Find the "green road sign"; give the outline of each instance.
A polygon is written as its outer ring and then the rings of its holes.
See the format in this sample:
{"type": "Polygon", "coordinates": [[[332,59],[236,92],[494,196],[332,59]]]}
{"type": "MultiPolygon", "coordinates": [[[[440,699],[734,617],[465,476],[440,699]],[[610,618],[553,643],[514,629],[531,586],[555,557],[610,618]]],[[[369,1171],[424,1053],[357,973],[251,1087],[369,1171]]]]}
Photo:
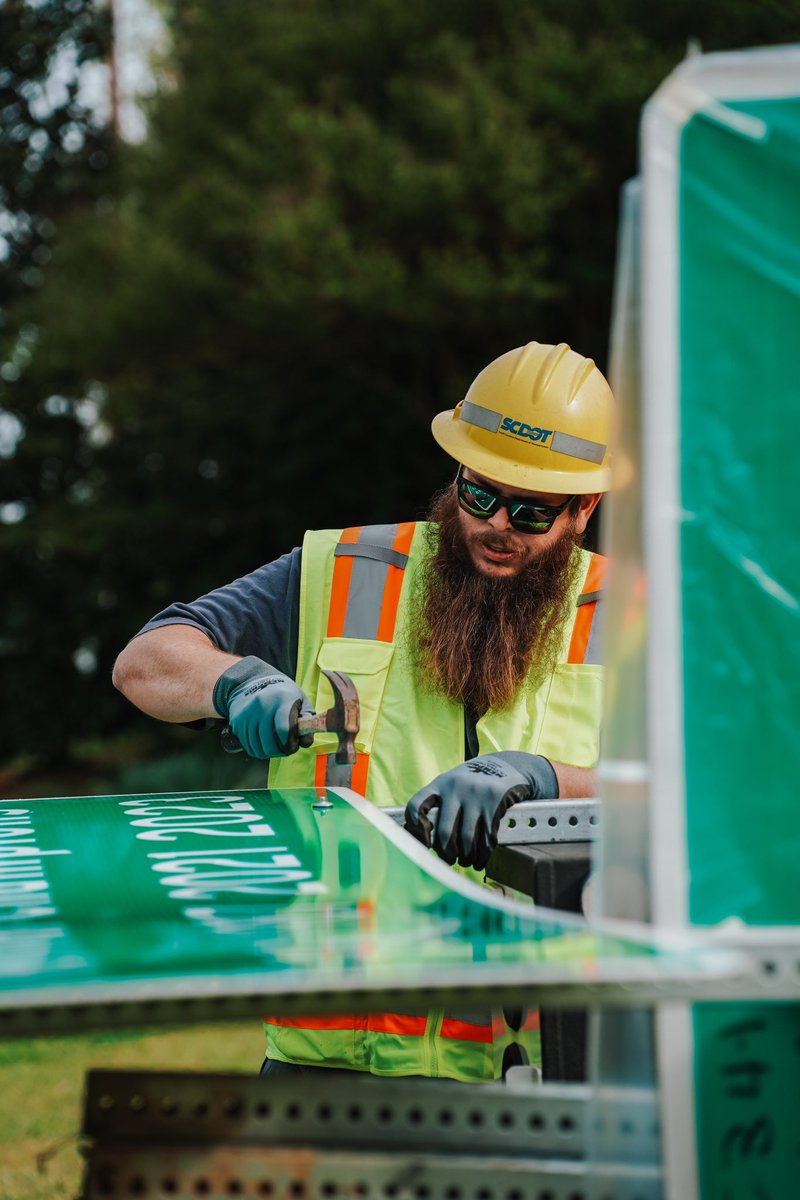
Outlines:
{"type": "Polygon", "coordinates": [[[458,876],[360,797],[348,792],[301,789],[7,801],[0,803],[0,1032],[264,1014],[266,998],[292,1012],[376,1007],[382,1000],[443,995],[501,991],[535,1001],[545,987],[665,980],[671,976],[729,969],[725,961],[657,951],[646,937],[591,932],[582,921],[506,900],[458,876]]]}
{"type": "MultiPolygon", "coordinates": [[[[800,947],[800,890],[797,886],[796,797],[800,750],[797,728],[800,705],[800,558],[796,550],[796,462],[800,425],[796,356],[800,308],[800,46],[687,58],[649,104],[644,123],[643,360],[646,510],[649,516],[650,723],[653,775],[654,919],[709,927],[725,920],[776,928],[800,947]]],[[[677,1196],[710,1200],[777,1200],[797,1193],[798,1144],[795,1110],[800,1089],[800,1006],[773,1004],[697,1005],[682,1039],[671,1026],[662,1040],[664,1062],[679,1060],[693,1035],[695,1064],[695,1121],[686,1081],[679,1081],[665,1129],[677,1152],[666,1164],[677,1196]],[[686,1150],[696,1140],[698,1151],[695,1178],[681,1177],[695,1157],[686,1150]]]]}

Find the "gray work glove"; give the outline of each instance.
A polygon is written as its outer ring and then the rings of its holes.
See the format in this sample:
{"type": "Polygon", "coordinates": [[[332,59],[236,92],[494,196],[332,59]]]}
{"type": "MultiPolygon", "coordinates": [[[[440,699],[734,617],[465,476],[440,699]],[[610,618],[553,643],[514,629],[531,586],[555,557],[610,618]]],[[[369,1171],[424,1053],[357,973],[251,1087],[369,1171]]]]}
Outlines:
{"type": "MultiPolygon", "coordinates": [[[[250,758],[265,759],[287,756],[296,752],[299,746],[309,747],[313,742],[313,733],[298,737],[297,720],[299,715],[313,715],[314,711],[308,698],[293,680],[259,658],[250,655],[236,663],[223,673],[215,683],[212,700],[216,711],[228,720],[230,732],[250,758]]],[[[227,749],[237,749],[235,742],[224,736],[223,743],[227,749]]]]}
{"type": "Polygon", "coordinates": [[[447,863],[484,869],[496,844],[500,819],[513,804],[526,800],[556,799],[559,794],[558,782],[552,764],[544,757],[516,751],[505,751],[478,756],[440,775],[411,798],[405,809],[405,828],[428,847],[432,846],[447,863]],[[435,833],[428,813],[438,806],[439,812],[435,833]]]}

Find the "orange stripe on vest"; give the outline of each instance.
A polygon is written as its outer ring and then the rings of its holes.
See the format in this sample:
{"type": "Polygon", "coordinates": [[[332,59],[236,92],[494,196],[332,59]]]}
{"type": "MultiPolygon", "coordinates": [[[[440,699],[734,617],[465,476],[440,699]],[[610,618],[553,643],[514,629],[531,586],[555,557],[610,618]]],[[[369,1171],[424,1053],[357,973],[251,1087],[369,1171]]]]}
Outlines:
{"type": "Polygon", "coordinates": [[[420,1037],[424,1035],[427,1023],[427,1017],[389,1013],[369,1013],[360,1015],[342,1015],[315,1017],[286,1018],[269,1016],[262,1018],[265,1024],[283,1027],[320,1031],[329,1030],[359,1030],[406,1036],[420,1037]]]}
{"type": "MultiPolygon", "coordinates": [[[[567,661],[572,664],[584,663],[596,610],[596,601],[578,606],[567,661]]],[[[607,558],[596,554],[592,556],[581,595],[588,595],[599,590],[602,584],[607,566],[607,558]]]]}
{"type": "Polygon", "coordinates": [[[453,1019],[446,1019],[442,1021],[441,1036],[447,1039],[491,1044],[493,1040],[492,1026],[474,1025],[470,1023],[453,1019]]]}
{"type": "MultiPolygon", "coordinates": [[[[397,614],[404,575],[404,569],[389,564],[384,590],[376,638],[379,641],[389,642],[393,640],[397,614]]],[[[392,549],[408,556],[415,527],[415,522],[399,523],[392,549]]]]}
{"type": "MultiPolygon", "coordinates": [[[[327,632],[327,637],[341,637],[343,633],[350,582],[353,566],[353,558],[346,556],[334,558],[334,562],[327,632]]],[[[362,527],[353,527],[342,531],[339,542],[351,544],[357,542],[362,527]]]]}
{"type": "Polygon", "coordinates": [[[366,1027],[364,1023],[358,1024],[359,1019],[352,1015],[332,1015],[334,1016],[290,1018],[286,1017],[266,1016],[262,1018],[264,1024],[298,1029],[321,1030],[347,1030],[366,1027]]]}

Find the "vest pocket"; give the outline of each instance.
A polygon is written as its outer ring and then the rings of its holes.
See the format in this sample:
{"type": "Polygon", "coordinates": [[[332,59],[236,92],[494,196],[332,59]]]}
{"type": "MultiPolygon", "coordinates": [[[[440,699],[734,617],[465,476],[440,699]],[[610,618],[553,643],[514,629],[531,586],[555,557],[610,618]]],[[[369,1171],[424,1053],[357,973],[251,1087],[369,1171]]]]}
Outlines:
{"type": "MultiPolygon", "coordinates": [[[[355,741],[358,752],[366,753],[370,752],[381,707],[389,669],[395,649],[394,644],[367,639],[325,638],[317,655],[318,679],[314,704],[317,712],[323,712],[333,705],[333,696],[331,687],[321,670],[341,671],[351,678],[357,690],[360,709],[360,729],[355,741]]],[[[315,739],[315,749],[317,753],[329,747],[334,749],[338,740],[334,734],[319,734],[315,739]]]]}
{"type": "Polygon", "coordinates": [[[535,752],[555,761],[579,767],[594,767],[599,757],[599,736],[602,705],[603,667],[591,664],[559,664],[553,674],[535,752]]]}

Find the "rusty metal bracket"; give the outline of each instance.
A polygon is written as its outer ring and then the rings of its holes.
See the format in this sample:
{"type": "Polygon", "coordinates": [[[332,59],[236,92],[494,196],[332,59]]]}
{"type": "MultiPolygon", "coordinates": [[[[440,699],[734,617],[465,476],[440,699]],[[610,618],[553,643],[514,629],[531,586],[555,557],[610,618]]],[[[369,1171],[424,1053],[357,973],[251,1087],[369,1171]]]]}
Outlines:
{"type": "Polygon", "coordinates": [[[353,1073],[262,1079],[249,1076],[95,1071],[88,1076],[83,1131],[89,1140],[83,1200],[128,1196],[177,1197],[353,1197],[459,1200],[588,1200],[596,1194],[612,1200],[661,1200],[659,1133],[655,1094],[647,1089],[593,1089],[574,1085],[473,1085],[414,1079],[384,1080],[353,1073]]]}

